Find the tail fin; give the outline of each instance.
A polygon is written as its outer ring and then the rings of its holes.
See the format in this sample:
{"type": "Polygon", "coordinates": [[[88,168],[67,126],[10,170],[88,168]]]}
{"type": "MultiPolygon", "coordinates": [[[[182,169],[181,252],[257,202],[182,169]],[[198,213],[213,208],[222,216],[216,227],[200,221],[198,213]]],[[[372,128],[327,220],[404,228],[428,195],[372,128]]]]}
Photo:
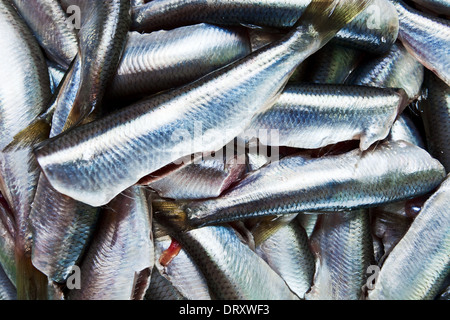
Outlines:
{"type": "Polygon", "coordinates": [[[352,21],[355,17],[369,6],[373,0],[313,0],[304,12],[295,26],[296,27],[301,25],[311,26],[322,36],[323,42],[328,42],[339,30],[352,21]]]}

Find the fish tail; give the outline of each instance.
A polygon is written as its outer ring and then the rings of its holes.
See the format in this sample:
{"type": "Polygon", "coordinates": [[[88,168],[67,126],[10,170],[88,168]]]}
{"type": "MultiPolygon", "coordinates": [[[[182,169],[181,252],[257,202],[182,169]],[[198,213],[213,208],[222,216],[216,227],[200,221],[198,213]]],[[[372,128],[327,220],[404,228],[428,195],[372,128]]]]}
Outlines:
{"type": "Polygon", "coordinates": [[[14,136],[13,140],[1,151],[7,153],[16,150],[32,147],[36,144],[44,140],[48,139],[50,132],[51,126],[45,118],[36,118],[33,122],[24,129],[14,136]]]}
{"type": "Polygon", "coordinates": [[[152,206],[155,219],[165,227],[171,230],[176,231],[186,231],[188,228],[189,230],[188,223],[187,213],[183,210],[183,206],[184,202],[180,201],[172,201],[160,199],[156,199],[152,202],[152,206]]]}
{"type": "Polygon", "coordinates": [[[323,42],[327,42],[341,29],[350,22],[360,13],[371,4],[372,0],[313,0],[306,9],[300,18],[295,27],[302,26],[313,26],[314,30],[321,35],[323,42]]]}

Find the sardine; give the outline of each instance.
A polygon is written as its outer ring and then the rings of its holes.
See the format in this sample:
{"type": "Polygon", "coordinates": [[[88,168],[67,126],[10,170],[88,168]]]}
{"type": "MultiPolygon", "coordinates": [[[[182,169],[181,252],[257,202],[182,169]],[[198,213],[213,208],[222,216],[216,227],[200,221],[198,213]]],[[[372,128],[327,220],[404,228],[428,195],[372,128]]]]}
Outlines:
{"type": "Polygon", "coordinates": [[[422,7],[430,10],[437,14],[446,16],[450,16],[450,1],[448,0],[411,0],[415,3],[421,6],[422,7]]]}
{"type": "Polygon", "coordinates": [[[33,1],[25,0],[10,0],[14,5],[29,27],[32,31],[41,46],[44,50],[48,58],[57,63],[62,67],[68,68],[78,51],[78,43],[76,34],[73,27],[68,22],[67,16],[59,2],[55,0],[37,0],[33,1]]]}
{"type": "Polygon", "coordinates": [[[281,40],[263,48],[188,85],[144,100],[94,122],[76,128],[67,133],[49,140],[35,150],[41,168],[53,187],[61,193],[92,206],[100,206],[107,203],[118,194],[145,176],[174,161],[192,153],[216,151],[240,134],[249,123],[254,113],[272,104],[295,69],[305,58],[318,50],[333,37],[337,30],[350,21],[371,2],[351,0],[338,2],[332,0],[322,1],[317,0],[312,2],[294,29],[281,40]]]}
{"type": "Polygon", "coordinates": [[[448,20],[439,18],[419,11],[410,7],[402,1],[398,0],[389,0],[394,4],[399,16],[400,25],[399,38],[403,44],[411,54],[427,68],[432,71],[448,85],[450,85],[450,56],[447,49],[450,47],[450,24],[448,20]]]}
{"type": "Polygon", "coordinates": [[[162,30],[146,34],[135,32],[128,33],[128,38],[117,73],[108,89],[108,96],[126,96],[147,95],[186,84],[195,80],[250,53],[250,46],[248,37],[245,30],[239,29],[234,30],[206,24],[200,24],[167,31],[162,30]]]}
{"type": "Polygon", "coordinates": [[[288,225],[281,228],[256,248],[256,252],[269,264],[274,271],[281,276],[289,287],[299,298],[304,299],[306,293],[311,288],[315,267],[314,258],[310,249],[308,239],[306,232],[295,218],[288,225]]]}
{"type": "MultiPolygon", "coordinates": [[[[149,32],[161,29],[168,29],[178,26],[203,22],[228,25],[242,25],[275,28],[291,28],[299,18],[311,2],[310,0],[290,0],[286,1],[268,0],[223,1],[183,0],[154,0],[142,6],[133,8],[132,15],[132,30],[149,32]]],[[[398,18],[393,7],[387,0],[377,0],[367,8],[352,22],[337,33],[336,38],[339,42],[368,50],[381,52],[388,49],[391,44],[396,40],[398,32],[398,18]]]]}
{"type": "Polygon", "coordinates": [[[311,243],[312,249],[316,257],[316,272],[314,278],[314,284],[310,292],[306,294],[306,299],[313,300],[357,300],[361,299],[363,294],[362,289],[366,282],[367,278],[367,269],[371,264],[373,260],[373,246],[370,231],[369,215],[367,210],[358,210],[351,212],[347,212],[324,214],[319,217],[318,227],[314,232],[311,239],[311,243]]]}
{"type": "Polygon", "coordinates": [[[289,84],[272,107],[261,111],[254,116],[248,130],[253,132],[262,144],[274,146],[286,146],[307,149],[315,149],[353,139],[360,140],[360,150],[366,150],[376,142],[384,139],[389,133],[392,125],[397,117],[406,106],[404,92],[385,89],[353,86],[318,84],[289,84]]]}
{"type": "Polygon", "coordinates": [[[394,248],[384,263],[379,274],[373,290],[369,291],[368,298],[372,300],[387,300],[434,299],[438,293],[445,279],[450,273],[450,212],[449,208],[450,190],[450,180],[449,175],[439,188],[426,202],[421,212],[415,219],[407,232],[394,248]]]}
{"type": "Polygon", "coordinates": [[[397,141],[402,140],[408,142],[417,146],[421,148],[426,149],[425,141],[422,136],[421,132],[411,117],[404,111],[397,119],[392,126],[391,130],[387,139],[391,141],[397,141]]]}
{"type": "Polygon", "coordinates": [[[147,194],[142,187],[132,187],[114,199],[102,213],[97,230],[80,268],[81,289],[69,291],[68,299],[73,300],[130,300],[133,296],[138,273],[146,269],[152,269],[154,264],[154,250],[151,233],[150,216],[147,194]]]}
{"type": "Polygon", "coordinates": [[[298,155],[283,158],[247,175],[241,181],[218,198],[186,202],[180,201],[163,204],[155,203],[155,214],[165,219],[172,220],[181,228],[188,228],[260,216],[285,214],[309,211],[325,211],[348,210],[365,207],[372,207],[419,196],[431,192],[445,177],[445,168],[424,150],[408,143],[400,141],[391,143],[385,142],[364,153],[357,149],[340,155],[311,159],[298,155]],[[173,210],[164,210],[165,205],[173,210]]]}
{"type": "Polygon", "coordinates": [[[448,172],[450,172],[450,94],[450,87],[433,74],[431,72],[427,72],[425,77],[424,88],[426,97],[420,102],[420,109],[425,129],[427,144],[431,154],[439,160],[440,160],[448,172]]]}

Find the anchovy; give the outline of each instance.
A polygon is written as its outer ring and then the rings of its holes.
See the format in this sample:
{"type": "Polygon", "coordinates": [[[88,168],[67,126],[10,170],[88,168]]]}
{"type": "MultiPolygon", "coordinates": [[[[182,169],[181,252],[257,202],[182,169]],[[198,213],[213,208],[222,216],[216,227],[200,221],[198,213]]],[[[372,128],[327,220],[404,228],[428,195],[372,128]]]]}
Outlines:
{"type": "Polygon", "coordinates": [[[445,178],[445,171],[442,165],[424,150],[408,143],[401,141],[391,143],[385,142],[364,153],[356,149],[341,155],[310,159],[300,155],[286,157],[249,174],[237,184],[218,198],[185,202],[170,202],[161,206],[155,202],[155,213],[165,219],[174,220],[180,228],[186,228],[268,215],[276,215],[312,211],[325,211],[348,210],[394,202],[423,195],[434,189],[445,178]],[[164,210],[164,206],[171,207],[172,211],[164,210]]]}
{"type": "MultiPolygon", "coordinates": [[[[285,1],[269,0],[262,1],[258,0],[233,1],[173,0],[154,0],[144,5],[132,9],[132,30],[149,32],[161,29],[166,29],[184,25],[202,22],[227,25],[242,25],[275,28],[291,28],[299,18],[311,2],[310,0],[289,0],[285,1]]],[[[367,8],[352,22],[337,33],[336,40],[344,44],[367,50],[381,52],[386,51],[397,38],[398,30],[398,18],[393,7],[387,0],[376,0],[367,8]]]]}
{"type": "Polygon", "coordinates": [[[410,100],[416,99],[419,95],[424,75],[424,68],[421,63],[416,60],[405,48],[400,42],[396,42],[387,53],[381,56],[371,57],[357,67],[350,75],[346,82],[348,84],[376,87],[389,88],[401,88],[405,90],[410,100]]]}
{"type": "Polygon", "coordinates": [[[369,291],[368,298],[372,300],[401,300],[434,299],[450,273],[450,212],[449,208],[450,190],[450,180],[449,175],[439,188],[426,202],[422,210],[411,225],[407,232],[394,248],[384,263],[379,274],[373,290],[369,291]]]}
{"type": "Polygon", "coordinates": [[[68,22],[66,14],[57,0],[37,0],[33,1],[25,0],[11,0],[14,5],[34,34],[39,43],[44,50],[48,58],[57,63],[64,68],[68,68],[78,51],[78,43],[76,34],[74,30],[68,22]]]}
{"type": "Polygon", "coordinates": [[[424,88],[426,97],[419,103],[422,119],[424,124],[427,143],[430,153],[439,160],[440,160],[448,172],[450,172],[450,147],[449,143],[450,139],[450,87],[433,74],[431,72],[427,72],[425,77],[424,88]]]}
{"type": "Polygon", "coordinates": [[[351,0],[337,3],[332,0],[322,1],[312,2],[295,28],[281,40],[263,48],[188,85],[144,100],[94,122],[75,128],[69,132],[49,140],[35,150],[40,166],[53,187],[61,193],[92,206],[101,206],[143,177],[174,161],[192,153],[216,151],[233,139],[247,126],[255,112],[272,104],[295,69],[304,59],[319,49],[333,37],[337,30],[354,18],[370,2],[351,0]]]}
{"type": "Polygon", "coordinates": [[[81,290],[73,290],[69,292],[68,299],[73,300],[117,300],[130,300],[133,296],[138,273],[146,269],[152,269],[154,262],[154,250],[151,233],[150,216],[148,200],[145,190],[141,187],[131,187],[114,199],[102,213],[96,233],[80,266],[81,290]]]}
{"type": "Polygon", "coordinates": [[[311,300],[357,300],[361,299],[363,294],[362,289],[366,282],[367,278],[367,269],[371,264],[373,260],[373,248],[370,230],[369,215],[367,210],[359,210],[352,212],[348,212],[324,214],[319,217],[318,227],[314,232],[311,239],[311,243],[312,249],[316,257],[316,272],[314,278],[314,283],[310,292],[306,294],[306,299],[311,300]]]}
{"type": "Polygon", "coordinates": [[[413,56],[427,68],[432,71],[448,85],[450,85],[450,56],[447,51],[450,45],[450,24],[448,20],[439,18],[419,11],[412,8],[400,0],[389,0],[394,4],[399,16],[400,25],[399,38],[403,44],[413,56]]]}
{"type": "Polygon", "coordinates": [[[253,130],[255,135],[262,144],[274,146],[286,146],[307,149],[315,149],[353,139],[360,140],[360,150],[366,150],[377,141],[383,140],[388,135],[392,125],[397,117],[406,105],[404,92],[385,89],[353,86],[318,84],[289,84],[272,107],[256,114],[248,130],[253,130]]]}
{"type": "Polygon", "coordinates": [[[200,24],[167,31],[162,30],[146,34],[135,32],[129,32],[125,50],[118,68],[117,73],[108,89],[108,96],[129,96],[149,94],[183,85],[195,80],[250,53],[250,46],[247,34],[242,28],[234,30],[206,24],[200,24]]]}

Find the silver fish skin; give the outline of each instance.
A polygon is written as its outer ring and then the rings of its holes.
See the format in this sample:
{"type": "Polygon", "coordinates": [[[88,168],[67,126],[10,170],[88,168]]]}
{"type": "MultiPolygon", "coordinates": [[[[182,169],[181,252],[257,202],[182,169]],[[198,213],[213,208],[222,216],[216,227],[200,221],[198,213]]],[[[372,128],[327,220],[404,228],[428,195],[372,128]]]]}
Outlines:
{"type": "Polygon", "coordinates": [[[337,3],[331,0],[323,1],[316,0],[308,7],[298,26],[278,42],[272,44],[183,87],[151,97],[94,122],[78,127],[39,146],[35,151],[43,172],[57,191],[92,206],[103,206],[122,191],[135,183],[143,177],[180,158],[193,153],[210,152],[218,150],[241,133],[249,123],[254,113],[272,104],[295,69],[303,60],[315,52],[331,39],[337,30],[351,20],[369,4],[365,1],[348,0],[337,3]]]}
{"type": "Polygon", "coordinates": [[[163,252],[163,251],[167,249],[171,243],[171,237],[166,236],[161,238],[155,239],[155,266],[157,269],[159,274],[167,280],[173,286],[174,290],[180,294],[183,299],[192,300],[211,300],[211,294],[207,284],[207,282],[199,267],[194,262],[183,247],[174,259],[166,266],[161,265],[159,258],[163,252]]]}
{"type": "Polygon", "coordinates": [[[358,66],[350,75],[346,82],[348,84],[386,88],[401,88],[405,90],[410,100],[416,99],[419,95],[424,76],[424,66],[412,56],[400,42],[396,42],[386,54],[369,58],[358,66]]]}
{"type": "Polygon", "coordinates": [[[0,37],[0,45],[2,49],[0,57],[0,68],[2,72],[2,85],[0,89],[0,129],[2,133],[0,137],[0,151],[4,149],[11,141],[13,137],[34,120],[45,108],[51,97],[49,76],[44,57],[35,38],[9,1],[3,0],[0,3],[0,26],[3,31],[0,37]]]}
{"type": "Polygon", "coordinates": [[[130,23],[130,4],[129,0],[102,0],[100,1],[87,1],[82,3],[83,18],[81,24],[81,28],[78,33],[79,41],[79,55],[81,67],[80,84],[78,92],[64,126],[64,130],[79,124],[94,111],[97,111],[103,99],[106,89],[113,77],[117,69],[125,45],[130,23]]]}
{"type": "Polygon", "coordinates": [[[208,285],[216,299],[223,300],[298,300],[279,275],[274,272],[266,262],[240,240],[232,228],[225,226],[211,226],[176,234],[176,238],[192,259],[199,266],[207,281],[208,285]]]}
{"type": "Polygon", "coordinates": [[[6,203],[0,193],[0,264],[3,268],[3,269],[11,283],[15,286],[16,280],[15,250],[15,224],[11,213],[7,207],[6,203]]]}
{"type": "Polygon", "coordinates": [[[387,139],[391,141],[397,141],[402,140],[408,142],[417,146],[423,149],[426,149],[426,145],[421,133],[416,125],[410,116],[404,111],[397,119],[392,126],[390,133],[387,139]]]}
{"type": "Polygon", "coordinates": [[[370,231],[369,215],[367,210],[357,210],[353,212],[345,212],[324,214],[319,217],[318,227],[312,236],[311,243],[312,249],[316,257],[316,273],[314,277],[314,284],[310,292],[306,296],[306,300],[360,300],[363,293],[361,289],[365,285],[367,276],[367,268],[371,265],[373,258],[373,250],[372,237],[370,231]]]}
{"type": "Polygon", "coordinates": [[[68,22],[66,14],[57,0],[37,0],[33,1],[23,0],[11,0],[14,5],[29,27],[32,31],[41,46],[44,50],[48,58],[57,63],[64,68],[68,68],[78,51],[78,43],[76,34],[74,30],[68,22]]]}
{"type": "Polygon", "coordinates": [[[447,49],[450,47],[450,23],[448,20],[439,18],[419,11],[410,7],[402,1],[398,0],[389,0],[394,4],[399,16],[400,25],[399,38],[403,44],[411,54],[427,68],[432,71],[448,85],[450,85],[450,56],[447,49]]]}
{"type": "Polygon", "coordinates": [[[450,172],[450,146],[448,142],[450,141],[450,87],[433,74],[431,72],[427,72],[425,76],[424,87],[426,94],[426,98],[419,103],[422,118],[424,125],[427,144],[431,154],[439,160],[440,160],[448,172],[450,172]]]}
{"type": "Polygon", "coordinates": [[[251,52],[247,33],[242,29],[235,30],[206,24],[199,24],[179,28],[167,31],[163,30],[153,32],[149,34],[142,34],[138,32],[129,32],[125,50],[122,56],[117,72],[108,89],[108,96],[125,96],[146,95],[189,83],[217,69],[243,57],[251,52]]]}
{"type": "Polygon", "coordinates": [[[159,271],[155,266],[152,272],[150,281],[150,285],[145,295],[144,300],[187,300],[159,271]]]}
{"type": "Polygon", "coordinates": [[[345,47],[331,43],[323,48],[309,59],[312,60],[310,63],[308,75],[305,82],[321,84],[342,84],[356,67],[361,59],[361,52],[355,49],[345,47]]]}
{"type": "Polygon", "coordinates": [[[309,212],[305,213],[303,212],[298,214],[297,218],[296,218],[298,222],[305,230],[308,237],[309,239],[313,233],[314,230],[317,223],[318,217],[319,219],[320,214],[316,212],[309,212]]]}
{"type": "Polygon", "coordinates": [[[50,76],[51,90],[52,94],[55,94],[59,85],[64,78],[65,75],[67,70],[61,67],[56,63],[53,62],[49,60],[47,60],[49,76],[50,76]]]}
{"type": "Polygon", "coordinates": [[[386,138],[395,120],[406,105],[405,92],[386,89],[355,86],[319,84],[288,84],[274,105],[270,108],[261,111],[254,116],[248,130],[253,132],[262,144],[274,146],[286,146],[307,149],[315,149],[347,140],[360,140],[360,149],[364,151],[376,142],[386,138]],[[275,132],[278,137],[274,136],[273,129],[275,132]]]}
{"type": "Polygon", "coordinates": [[[289,287],[300,299],[304,299],[306,293],[311,287],[314,274],[315,265],[314,258],[309,246],[308,237],[305,231],[298,221],[294,219],[291,223],[281,228],[256,248],[258,255],[264,259],[275,272],[281,276],[289,287]]]}
{"type": "MultiPolygon", "coordinates": [[[[258,1],[254,0],[224,1],[180,0],[155,0],[141,6],[132,9],[132,30],[149,32],[155,30],[172,28],[178,26],[203,22],[227,25],[242,25],[275,28],[291,28],[311,2],[310,0],[287,0],[283,1],[271,0],[258,1]]],[[[337,33],[336,40],[347,45],[368,50],[381,52],[387,50],[392,43],[396,40],[398,32],[398,18],[393,7],[387,0],[376,0],[348,25],[337,33]],[[374,12],[378,17],[373,21],[374,12]]]]}
{"type": "Polygon", "coordinates": [[[394,248],[384,263],[379,274],[373,290],[369,291],[368,300],[415,300],[434,299],[444,283],[450,272],[450,231],[450,213],[449,206],[450,180],[449,175],[439,188],[426,202],[422,210],[411,225],[407,232],[394,248]]]}
{"type": "Polygon", "coordinates": [[[126,190],[111,202],[101,216],[97,230],[80,267],[81,271],[81,290],[72,290],[68,295],[68,300],[129,300],[133,297],[135,282],[138,273],[146,269],[152,269],[154,264],[154,248],[151,234],[150,215],[147,194],[143,188],[135,186],[126,190]]]}
{"type": "Polygon", "coordinates": [[[245,163],[239,163],[237,156],[227,161],[226,159],[206,158],[201,161],[194,161],[193,163],[182,166],[178,169],[146,185],[156,191],[160,197],[179,200],[188,199],[201,199],[217,197],[244,174],[245,170],[245,163]]]}
{"type": "Polygon", "coordinates": [[[17,300],[17,294],[16,289],[9,279],[8,277],[4,271],[1,265],[0,266],[0,300],[17,300]]]}
{"type": "MultiPolygon", "coordinates": [[[[200,201],[180,202],[173,203],[180,208],[179,214],[185,213],[184,222],[191,226],[199,226],[268,215],[276,215],[312,211],[324,211],[349,210],[364,207],[371,207],[415,197],[427,193],[435,188],[445,177],[445,171],[442,165],[424,150],[408,143],[401,141],[382,143],[364,153],[356,149],[341,155],[310,159],[298,155],[283,158],[249,174],[236,185],[218,198],[200,201]]],[[[155,213],[163,216],[166,212],[162,209],[155,207],[155,213]]]]}
{"type": "Polygon", "coordinates": [[[415,3],[419,5],[424,8],[428,9],[436,13],[441,15],[450,16],[450,1],[448,0],[411,0],[415,3]]]}

